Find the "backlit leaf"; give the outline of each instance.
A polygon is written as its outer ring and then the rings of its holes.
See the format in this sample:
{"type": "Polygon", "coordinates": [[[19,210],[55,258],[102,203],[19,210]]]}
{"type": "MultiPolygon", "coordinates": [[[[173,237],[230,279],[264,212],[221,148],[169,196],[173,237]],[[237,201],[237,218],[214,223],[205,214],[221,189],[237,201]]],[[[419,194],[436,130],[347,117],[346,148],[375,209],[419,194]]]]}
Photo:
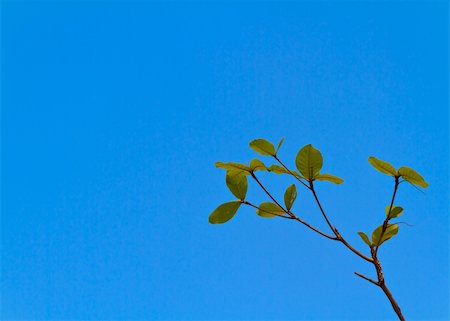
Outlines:
{"type": "Polygon", "coordinates": [[[248,183],[246,175],[241,172],[231,171],[227,171],[226,178],[226,183],[229,189],[238,199],[243,200],[245,199],[248,187],[248,183]]]}
{"type": "Polygon", "coordinates": [[[388,224],[388,225],[382,237],[381,234],[383,227],[383,225],[381,225],[374,230],[372,234],[372,243],[379,246],[380,245],[384,242],[388,240],[392,237],[398,233],[398,225],[396,224],[388,224]]]}
{"type": "Polygon", "coordinates": [[[328,181],[336,184],[340,184],[344,182],[344,180],[343,179],[338,177],[334,175],[328,174],[319,174],[316,178],[317,180],[324,181],[328,181]]]}
{"type": "Polygon", "coordinates": [[[411,168],[404,166],[399,169],[399,173],[402,177],[405,180],[414,185],[416,185],[425,188],[429,185],[420,174],[411,168]]]}
{"type": "Polygon", "coordinates": [[[284,137],[283,137],[278,144],[276,151],[277,152],[278,152],[284,141],[284,137]]]}
{"type": "Polygon", "coordinates": [[[213,211],[209,217],[209,222],[212,224],[220,224],[224,223],[228,221],[235,215],[241,204],[241,202],[239,201],[231,201],[233,202],[228,202],[220,205],[213,211]]]}
{"type": "Polygon", "coordinates": [[[296,185],[295,184],[291,184],[286,190],[284,196],[284,200],[287,210],[290,210],[292,207],[296,199],[297,195],[296,185]]]}
{"type": "Polygon", "coordinates": [[[397,177],[397,172],[393,166],[389,163],[378,159],[372,156],[371,155],[368,160],[371,165],[376,169],[382,173],[390,175],[395,177],[396,175],[397,177]]]}
{"type": "Polygon", "coordinates": [[[258,159],[253,159],[250,163],[250,167],[252,171],[265,170],[267,170],[267,168],[263,162],[258,159]]]}
{"type": "Polygon", "coordinates": [[[272,143],[264,139],[256,139],[249,143],[250,148],[251,148],[257,152],[262,155],[274,156],[276,153],[275,149],[272,143]]]}
{"type": "Polygon", "coordinates": [[[358,232],[358,234],[365,243],[369,246],[371,246],[371,243],[368,236],[364,233],[362,232],[358,232]]]}
{"type": "Polygon", "coordinates": [[[303,178],[298,172],[294,170],[290,170],[290,172],[283,167],[275,164],[272,164],[268,169],[269,171],[274,173],[277,174],[291,174],[299,178],[303,178]]]}
{"type": "Polygon", "coordinates": [[[390,206],[388,205],[385,210],[387,218],[389,215],[389,219],[395,218],[403,214],[403,208],[398,206],[392,206],[392,208],[390,214],[389,213],[390,206]]]}
{"type": "Polygon", "coordinates": [[[285,214],[284,210],[274,203],[270,202],[265,202],[261,203],[258,210],[256,211],[258,215],[267,218],[272,218],[276,216],[278,215],[273,215],[273,213],[276,214],[281,215],[285,214]]]}
{"type": "Polygon", "coordinates": [[[245,175],[249,175],[251,171],[250,167],[247,166],[243,164],[232,162],[226,162],[228,163],[220,162],[216,162],[215,165],[216,167],[225,169],[229,171],[243,172],[245,175]]]}
{"type": "Polygon", "coordinates": [[[289,174],[289,173],[284,167],[274,164],[267,169],[270,171],[275,173],[276,174],[289,174]]]}
{"type": "Polygon", "coordinates": [[[314,179],[318,176],[323,165],[323,158],[319,150],[316,149],[310,144],[303,147],[298,153],[296,157],[296,165],[301,174],[308,180],[314,179]]]}

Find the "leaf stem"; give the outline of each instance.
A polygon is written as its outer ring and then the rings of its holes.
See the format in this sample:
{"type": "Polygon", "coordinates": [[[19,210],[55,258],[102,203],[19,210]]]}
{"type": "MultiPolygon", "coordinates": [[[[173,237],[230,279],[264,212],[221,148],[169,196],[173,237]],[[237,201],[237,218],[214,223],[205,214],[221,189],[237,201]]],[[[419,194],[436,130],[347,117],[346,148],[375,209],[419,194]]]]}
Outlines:
{"type": "Polygon", "coordinates": [[[283,167],[293,176],[303,185],[307,188],[310,189],[310,187],[305,183],[286,166],[284,164],[278,157],[277,155],[272,156],[277,160],[282,167],[283,167]]]}
{"type": "Polygon", "coordinates": [[[310,184],[310,189],[322,214],[328,225],[333,232],[336,236],[337,239],[342,243],[349,249],[357,255],[369,262],[373,263],[373,259],[365,255],[357,250],[348,243],[342,236],[337,229],[332,225],[325,212],[323,208],[315,190],[314,187],[313,181],[311,179],[310,184]]]}
{"type": "Polygon", "coordinates": [[[378,282],[377,282],[358,272],[355,272],[353,273],[360,277],[378,286],[379,286],[378,282]]]}
{"type": "MultiPolygon", "coordinates": [[[[394,203],[399,184],[399,177],[395,176],[395,182],[394,189],[390,204],[388,213],[385,220],[384,219],[382,230],[379,239],[381,241],[384,234],[388,226],[388,222],[390,218],[390,216],[394,203]]],[[[380,244],[377,244],[374,250],[375,252],[375,254],[377,254],[380,244]]]]}
{"type": "MultiPolygon", "coordinates": [[[[332,240],[338,240],[337,238],[327,234],[314,227],[305,221],[300,218],[290,211],[285,209],[280,203],[276,201],[276,200],[271,194],[263,185],[252,171],[251,175],[252,177],[264,191],[271,199],[274,203],[278,206],[287,214],[288,214],[290,219],[292,219],[296,220],[302,224],[306,226],[312,230],[325,237],[332,240]]],[[[286,219],[285,215],[280,217],[285,217],[286,219]]]]}
{"type": "Polygon", "coordinates": [[[294,219],[294,218],[290,216],[286,216],[279,214],[267,211],[268,210],[263,210],[257,206],[249,202],[244,200],[242,203],[252,207],[261,211],[266,212],[273,215],[284,218],[289,219],[294,219]]]}

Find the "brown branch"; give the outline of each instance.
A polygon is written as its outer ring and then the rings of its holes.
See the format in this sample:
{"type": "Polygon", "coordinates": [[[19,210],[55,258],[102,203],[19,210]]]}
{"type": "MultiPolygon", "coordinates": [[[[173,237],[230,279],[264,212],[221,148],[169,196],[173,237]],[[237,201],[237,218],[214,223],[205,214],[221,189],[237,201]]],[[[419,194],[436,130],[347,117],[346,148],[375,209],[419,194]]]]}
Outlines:
{"type": "MultiPolygon", "coordinates": [[[[281,208],[284,212],[290,216],[289,219],[294,219],[321,235],[329,239],[336,240],[338,239],[325,233],[314,227],[305,221],[301,219],[291,212],[279,204],[276,200],[270,193],[263,185],[252,171],[251,175],[252,177],[272,200],[275,204],[281,208]]],[[[280,217],[285,217],[286,219],[285,215],[280,217]]]]}
{"type": "Polygon", "coordinates": [[[374,265],[377,273],[378,280],[378,284],[385,294],[389,300],[392,306],[398,317],[400,321],[405,321],[405,319],[398,304],[390,291],[386,286],[382,268],[382,266],[377,256],[377,252],[375,248],[372,247],[371,250],[372,257],[374,261],[374,265]]]}
{"type": "Polygon", "coordinates": [[[269,212],[271,211],[264,210],[257,206],[247,201],[242,201],[242,203],[257,209],[259,210],[270,214],[276,216],[288,219],[294,219],[293,217],[289,216],[281,215],[277,213],[269,212]]]}
{"type": "Polygon", "coordinates": [[[286,166],[284,164],[277,156],[277,155],[272,156],[277,160],[282,167],[286,169],[289,173],[290,174],[296,178],[299,182],[307,188],[310,189],[310,187],[305,183],[296,175],[286,166]]]}
{"type": "MultiPolygon", "coordinates": [[[[379,238],[379,242],[380,242],[388,226],[388,222],[390,218],[390,216],[393,206],[396,195],[397,189],[398,191],[399,181],[399,177],[396,176],[395,179],[395,184],[393,193],[389,209],[388,213],[385,220],[384,219],[382,230],[379,238]]],[[[379,252],[378,251],[378,249],[381,244],[378,244],[375,248],[375,253],[379,252]]]]}
{"type": "Polygon", "coordinates": [[[378,284],[379,283],[369,278],[358,272],[355,272],[353,273],[360,277],[378,286],[381,286],[378,284]]]}
{"type": "Polygon", "coordinates": [[[337,239],[342,243],[349,249],[357,255],[369,262],[373,263],[373,259],[365,255],[354,248],[344,239],[337,229],[337,228],[333,227],[324,210],[318,197],[314,188],[313,181],[310,181],[310,189],[322,214],[328,225],[333,232],[336,236],[337,239]]]}

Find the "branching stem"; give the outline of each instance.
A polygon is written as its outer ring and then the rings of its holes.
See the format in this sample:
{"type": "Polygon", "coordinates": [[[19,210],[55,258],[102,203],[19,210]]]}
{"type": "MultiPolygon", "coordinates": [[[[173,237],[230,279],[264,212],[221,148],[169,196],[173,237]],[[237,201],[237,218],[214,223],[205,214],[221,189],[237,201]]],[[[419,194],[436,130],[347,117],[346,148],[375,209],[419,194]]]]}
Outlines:
{"type": "MultiPolygon", "coordinates": [[[[400,321],[406,321],[399,306],[390,291],[387,287],[384,278],[382,267],[377,255],[379,245],[371,246],[371,257],[369,257],[360,252],[350,245],[342,236],[336,227],[333,226],[324,209],[319,199],[314,187],[313,180],[309,180],[309,186],[306,184],[283,164],[281,160],[275,155],[274,158],[293,176],[303,185],[311,191],[321,213],[327,224],[336,237],[334,237],[323,232],[298,217],[289,210],[285,209],[270,193],[259,180],[253,172],[251,174],[252,177],[275,204],[281,208],[288,216],[271,213],[277,216],[289,219],[293,219],[298,221],[317,233],[329,239],[338,241],[344,244],[347,248],[360,257],[374,265],[377,275],[378,282],[358,272],[354,272],[356,275],[381,288],[389,300],[400,321]]],[[[383,223],[383,226],[380,238],[381,239],[387,228],[389,219],[394,203],[399,184],[399,177],[395,177],[395,186],[387,216],[383,223]]],[[[258,209],[258,207],[244,200],[243,203],[258,209]]]]}

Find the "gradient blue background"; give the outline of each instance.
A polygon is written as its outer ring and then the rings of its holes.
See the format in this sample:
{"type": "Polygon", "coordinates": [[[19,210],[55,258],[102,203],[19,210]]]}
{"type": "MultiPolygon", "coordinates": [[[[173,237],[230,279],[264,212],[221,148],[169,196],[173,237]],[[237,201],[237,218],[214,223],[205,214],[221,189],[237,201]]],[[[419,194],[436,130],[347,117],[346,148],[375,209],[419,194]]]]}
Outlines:
{"type": "MultiPolygon", "coordinates": [[[[380,253],[387,280],[407,319],[442,320],[449,319],[449,249],[448,4],[444,2],[367,2],[165,3],[86,1],[72,2],[2,2],[2,268],[1,273],[2,319],[32,319],[249,320],[392,320],[396,318],[383,292],[353,274],[354,270],[375,277],[372,267],[340,245],[315,235],[300,225],[283,219],[261,219],[246,207],[227,225],[208,225],[208,214],[219,204],[233,198],[224,184],[224,171],[214,168],[214,161],[250,161],[256,154],[248,148],[248,141],[261,136],[276,142],[283,136],[287,139],[279,155],[291,166],[299,147],[312,142],[325,156],[324,170],[346,178],[344,185],[322,184],[317,188],[330,217],[348,240],[362,251],[368,251],[355,232],[369,232],[381,222],[392,192],[392,179],[373,170],[366,160],[370,155],[415,168],[431,183],[424,193],[402,183],[396,203],[406,208],[403,219],[414,227],[402,225],[398,236],[384,245],[380,253]]],[[[295,211],[311,223],[326,229],[308,191],[300,189],[295,211]]],[[[262,174],[261,178],[279,198],[291,180],[287,177],[262,174]]],[[[251,183],[248,199],[257,203],[267,198],[251,183]]]]}

